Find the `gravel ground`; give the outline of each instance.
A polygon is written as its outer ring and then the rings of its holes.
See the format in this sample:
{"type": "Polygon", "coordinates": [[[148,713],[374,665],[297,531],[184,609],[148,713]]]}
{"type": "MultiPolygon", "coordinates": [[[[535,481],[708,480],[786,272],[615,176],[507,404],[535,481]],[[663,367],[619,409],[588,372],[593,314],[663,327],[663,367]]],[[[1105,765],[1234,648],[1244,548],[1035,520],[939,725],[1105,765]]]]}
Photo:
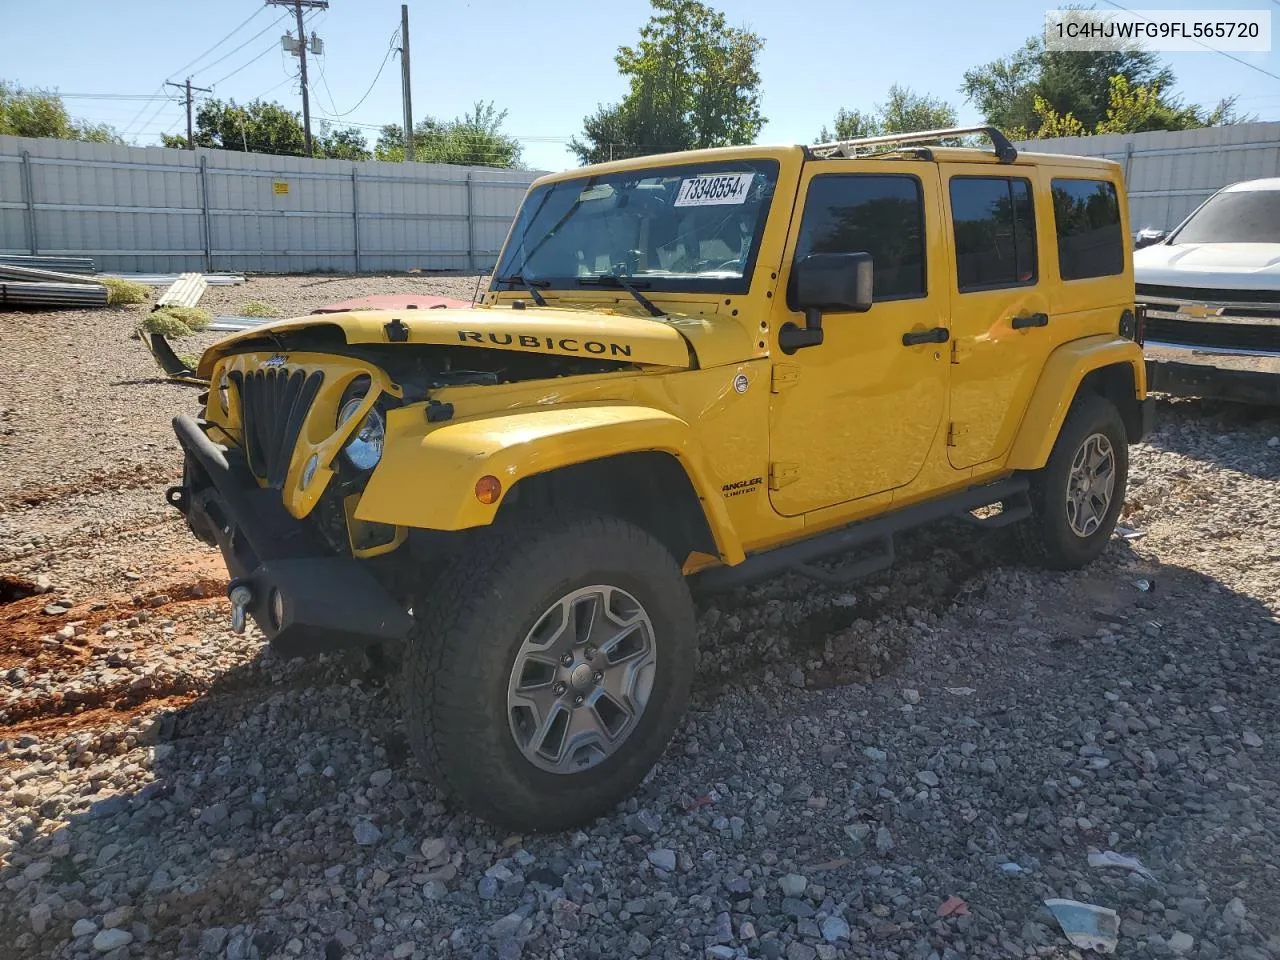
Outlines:
{"type": "MultiPolygon", "coordinates": [[[[1119,912],[1121,957],[1280,958],[1280,418],[1272,412],[1193,402],[1161,403],[1156,436],[1135,450],[1125,527],[1100,562],[1078,574],[1045,573],[1013,564],[1004,536],[944,525],[904,539],[898,566],[845,592],[784,578],[700,609],[701,653],[694,707],[664,760],[625,808],[572,835],[514,837],[442,807],[410,757],[387,688],[341,660],[283,661],[262,649],[259,635],[228,633],[222,565],[160,503],[179,470],[167,421],[195,404],[194,390],[157,380],[145,350],[127,336],[140,314],[119,310],[0,317],[0,576],[0,805],[0,955],[19,957],[774,957],[1079,957],[1041,903],[1052,896],[1087,901],[1119,912]],[[1090,851],[1136,856],[1146,871],[1089,866],[1090,851]]],[[[267,279],[209,291],[202,304],[220,313],[264,299],[291,313],[359,294],[406,290],[469,296],[474,277],[267,279]]]]}

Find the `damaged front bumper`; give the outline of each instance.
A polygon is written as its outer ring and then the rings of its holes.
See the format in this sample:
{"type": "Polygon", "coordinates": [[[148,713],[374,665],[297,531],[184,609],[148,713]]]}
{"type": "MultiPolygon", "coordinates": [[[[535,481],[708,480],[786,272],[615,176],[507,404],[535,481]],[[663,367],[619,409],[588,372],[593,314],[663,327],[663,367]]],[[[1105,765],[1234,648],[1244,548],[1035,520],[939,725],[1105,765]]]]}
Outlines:
{"type": "Polygon", "coordinates": [[[258,486],[239,452],[213,443],[198,420],[180,415],[172,423],[185,454],[184,483],[167,491],[168,502],[184,514],[193,533],[205,542],[220,548],[232,579],[229,589],[238,616],[250,615],[275,647],[288,657],[336,649],[403,640],[413,621],[405,609],[360,560],[333,554],[308,523],[292,517],[284,507],[278,490],[258,486]]]}

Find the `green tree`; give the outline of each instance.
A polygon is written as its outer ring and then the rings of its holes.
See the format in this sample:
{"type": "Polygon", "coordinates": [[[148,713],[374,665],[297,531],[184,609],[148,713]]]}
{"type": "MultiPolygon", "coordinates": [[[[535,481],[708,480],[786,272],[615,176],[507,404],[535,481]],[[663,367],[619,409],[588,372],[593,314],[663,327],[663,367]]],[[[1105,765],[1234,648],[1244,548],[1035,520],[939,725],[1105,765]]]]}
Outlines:
{"type": "Polygon", "coordinates": [[[1034,138],[1070,135],[1060,131],[1077,129],[1064,118],[1071,117],[1086,131],[1096,132],[1101,124],[1120,125],[1127,131],[1184,129],[1244,121],[1234,108],[1234,97],[1223,101],[1211,110],[1184,104],[1170,93],[1176,81],[1173,72],[1153,53],[1136,48],[1117,51],[1047,51],[1042,36],[1032,36],[1015,52],[966,71],[960,91],[980,110],[987,122],[1011,133],[1034,138]],[[1122,111],[1127,119],[1109,119],[1117,107],[1112,79],[1120,77],[1129,92],[1125,96],[1143,98],[1142,105],[1122,111]]]}
{"type": "Polygon", "coordinates": [[[952,106],[937,98],[915,92],[909,88],[894,84],[889,88],[886,101],[875,105],[873,111],[848,110],[841,108],[836,114],[833,132],[824,126],[818,136],[818,142],[853,139],[884,134],[903,133],[952,127],[957,125],[956,111],[952,106]]]}
{"type": "Polygon", "coordinates": [[[1237,122],[1233,97],[1223,101],[1211,112],[1166,98],[1159,84],[1133,86],[1124,76],[1116,75],[1108,79],[1108,104],[1105,116],[1090,127],[1071,112],[1059,113],[1042,96],[1036,96],[1032,105],[1040,124],[1034,134],[1025,128],[1011,128],[1009,132],[1014,139],[1051,138],[1100,134],[1182,130],[1237,122]]]}
{"type": "MultiPolygon", "coordinates": [[[[298,156],[305,156],[303,127],[299,115],[276,103],[257,100],[242,106],[231,100],[209,99],[201,103],[195,116],[195,146],[245,152],[298,156]]],[[[355,128],[346,128],[313,138],[313,157],[362,160],[370,156],[363,134],[355,128]]],[[[166,135],[162,139],[165,147],[187,147],[185,135],[166,135]]]]}
{"type": "Polygon", "coordinates": [[[765,41],[747,28],[729,27],[724,14],[696,0],[650,0],[654,12],[642,29],[637,45],[620,47],[615,59],[620,75],[629,80],[629,90],[619,103],[601,107],[585,119],[582,137],[571,140],[570,148],[584,164],[623,157],[753,142],[764,124],[757,59],[765,41]]]}
{"type": "Polygon", "coordinates": [[[125,140],[108,124],[74,120],[69,115],[61,98],[54,92],[26,88],[0,79],[0,134],[123,144],[125,140]]]}
{"type": "MultiPolygon", "coordinates": [[[[520,166],[522,148],[517,140],[501,131],[508,114],[506,110],[499,111],[493,103],[477,102],[471,111],[451,121],[442,122],[432,118],[423,119],[414,125],[414,160],[421,162],[515,168],[520,166]]],[[[404,159],[404,138],[402,125],[390,124],[382,127],[375,148],[376,159],[400,162],[404,159]]]]}

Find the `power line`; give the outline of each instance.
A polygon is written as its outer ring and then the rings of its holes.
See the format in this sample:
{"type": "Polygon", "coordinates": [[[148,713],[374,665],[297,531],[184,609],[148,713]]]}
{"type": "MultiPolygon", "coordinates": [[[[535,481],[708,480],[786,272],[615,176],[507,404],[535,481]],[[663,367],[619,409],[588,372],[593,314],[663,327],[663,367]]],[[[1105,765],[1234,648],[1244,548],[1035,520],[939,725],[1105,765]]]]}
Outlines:
{"type": "MultiPolygon", "coordinates": [[[[194,59],[173,73],[181,73],[207,56],[233,36],[262,12],[265,7],[258,9],[229,33],[194,59]]],[[[122,132],[122,136],[127,137],[148,109],[149,104],[145,102],[143,106],[128,124],[122,132]]],[[[141,123],[144,128],[147,123],[151,123],[163,108],[163,102],[158,110],[153,111],[145,122],[141,123]]],[[[164,83],[160,83],[151,97],[164,93],[164,83]]]]}
{"type": "MultiPolygon", "coordinates": [[[[226,60],[253,42],[285,20],[288,15],[283,15],[273,21],[262,30],[225,54],[217,59],[195,71],[196,75],[210,70],[214,66],[226,60]]],[[[276,43],[272,43],[273,50],[276,43]]]]}
{"type": "MultiPolygon", "coordinates": [[[[334,112],[330,119],[336,119],[344,117],[356,111],[365,101],[372,92],[381,75],[395,50],[395,44],[400,32],[398,29],[392,37],[386,54],[371,83],[363,95],[352,108],[343,112],[337,111],[330,91],[330,100],[334,107],[334,112]]],[[[328,90],[323,70],[321,70],[321,78],[328,90]]]]}
{"type": "MultiPolygon", "coordinates": [[[[1225,51],[1211,46],[1192,36],[1192,40],[1205,49],[1219,54],[1233,61],[1256,71],[1276,80],[1280,80],[1280,76],[1254,64],[1233,55],[1225,51]]],[[[1127,8],[1112,0],[1104,0],[1108,5],[1148,22],[1156,22],[1141,14],[1127,8]]],[[[1280,0],[1271,0],[1279,5],[1280,0]]]]}
{"type": "Polygon", "coordinates": [[[216,87],[228,79],[250,66],[277,49],[277,44],[273,42],[271,45],[250,60],[233,70],[223,77],[211,83],[211,86],[216,87]]]}
{"type": "Polygon", "coordinates": [[[228,40],[262,13],[267,8],[259,7],[247,18],[226,35],[193,60],[174,71],[170,75],[181,74],[193,66],[228,40]]]}

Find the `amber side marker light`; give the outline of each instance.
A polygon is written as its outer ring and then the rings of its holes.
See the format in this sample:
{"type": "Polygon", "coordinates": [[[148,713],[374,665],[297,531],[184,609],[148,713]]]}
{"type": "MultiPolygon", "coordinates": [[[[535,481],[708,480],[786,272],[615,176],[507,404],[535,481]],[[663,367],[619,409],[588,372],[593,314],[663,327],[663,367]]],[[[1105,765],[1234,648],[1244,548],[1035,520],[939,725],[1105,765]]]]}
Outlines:
{"type": "Polygon", "coordinates": [[[501,483],[496,476],[486,475],[477,480],[475,487],[475,493],[477,500],[483,504],[490,505],[497,502],[501,495],[502,489],[501,483]]]}

